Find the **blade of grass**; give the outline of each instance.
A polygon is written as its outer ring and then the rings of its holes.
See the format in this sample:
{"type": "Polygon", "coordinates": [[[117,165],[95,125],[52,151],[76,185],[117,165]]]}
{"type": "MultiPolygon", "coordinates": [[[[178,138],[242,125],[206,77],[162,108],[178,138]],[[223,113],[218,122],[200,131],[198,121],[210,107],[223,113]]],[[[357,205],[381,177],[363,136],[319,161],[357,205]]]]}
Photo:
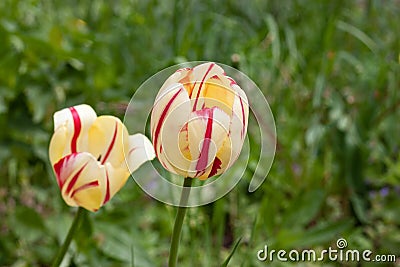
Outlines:
{"type": "Polygon", "coordinates": [[[280,39],[279,32],[279,28],[277,23],[275,19],[272,15],[269,14],[266,18],[266,23],[269,29],[269,35],[271,39],[272,53],[272,59],[276,67],[280,63],[281,51],[280,39]]]}
{"type": "Polygon", "coordinates": [[[131,267],[134,267],[135,266],[134,261],[135,263],[134,256],[134,247],[135,246],[131,245],[131,267]]]}
{"type": "Polygon", "coordinates": [[[241,241],[242,237],[241,237],[239,238],[238,238],[231,252],[224,262],[221,265],[221,267],[227,267],[229,262],[233,256],[241,241]]]}
{"type": "Polygon", "coordinates": [[[356,27],[343,21],[338,21],[337,26],[337,28],[352,35],[358,39],[365,45],[373,52],[376,52],[376,48],[377,46],[373,39],[372,39],[365,33],[356,27]]]}

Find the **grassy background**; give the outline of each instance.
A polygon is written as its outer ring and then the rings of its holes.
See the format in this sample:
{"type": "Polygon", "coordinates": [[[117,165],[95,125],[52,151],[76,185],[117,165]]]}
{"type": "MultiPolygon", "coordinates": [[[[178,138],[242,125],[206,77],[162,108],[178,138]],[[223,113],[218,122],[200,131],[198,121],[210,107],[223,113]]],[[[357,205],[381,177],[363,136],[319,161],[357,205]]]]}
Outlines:
{"type": "MultiPolygon", "coordinates": [[[[268,1],[170,1],[100,0],[94,1],[2,0],[0,7],[0,266],[48,266],[71,222],[74,211],[62,201],[46,154],[52,130],[52,114],[59,109],[84,102],[92,105],[100,115],[107,113],[122,117],[126,106],[135,89],[154,73],[170,65],[188,60],[210,60],[237,67],[257,83],[270,103],[276,122],[278,138],[277,154],[269,176],[260,189],[249,195],[247,188],[258,155],[253,153],[245,176],[236,188],[225,197],[207,206],[190,210],[184,227],[179,266],[216,266],[225,259],[238,237],[243,240],[229,266],[267,266],[257,260],[256,253],[266,245],[276,249],[326,249],[342,237],[347,238],[349,249],[370,249],[375,253],[400,255],[400,144],[399,140],[400,126],[400,4],[399,0],[317,1],[296,0],[268,1]]],[[[175,210],[146,196],[131,179],[115,198],[98,212],[87,216],[67,259],[69,266],[133,266],[166,266],[170,237],[175,210]]],[[[333,262],[303,264],[304,266],[339,265],[333,262]]],[[[272,262],[272,266],[289,266],[300,264],[272,262]]],[[[251,145],[257,150],[257,139],[250,134],[251,145]]]]}

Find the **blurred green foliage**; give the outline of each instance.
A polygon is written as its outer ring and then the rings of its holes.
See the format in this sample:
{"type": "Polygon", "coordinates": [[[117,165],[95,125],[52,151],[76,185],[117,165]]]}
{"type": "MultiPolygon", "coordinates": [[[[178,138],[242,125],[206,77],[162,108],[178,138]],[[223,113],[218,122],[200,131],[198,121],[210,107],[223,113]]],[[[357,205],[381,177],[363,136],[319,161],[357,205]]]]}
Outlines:
{"type": "MultiPolygon", "coordinates": [[[[257,251],[267,245],[275,249],[325,249],[334,245],[339,236],[346,238],[351,249],[370,249],[375,253],[400,255],[400,160],[399,156],[400,110],[400,2],[396,0],[318,1],[295,0],[269,1],[178,1],[98,0],[94,1],[2,0],[0,6],[0,150],[0,266],[48,266],[70,225],[74,210],[62,201],[48,159],[47,150],[52,131],[52,114],[61,108],[81,103],[91,104],[99,114],[109,113],[121,117],[131,96],[139,85],[157,71],[173,64],[188,60],[210,60],[237,67],[257,83],[269,101],[276,120],[278,139],[277,155],[269,176],[260,189],[252,194],[247,192],[249,178],[257,160],[257,138],[251,136],[257,129],[249,129],[253,154],[246,175],[236,188],[225,197],[205,207],[190,209],[184,228],[180,257],[181,266],[215,266],[228,256],[238,238],[242,237],[240,245],[232,258],[230,266],[266,266],[256,258],[257,251]]],[[[68,266],[165,266],[175,210],[147,197],[131,179],[120,193],[97,213],[88,214],[65,262],[68,266]]],[[[294,263],[273,262],[273,266],[298,265],[294,263]]],[[[326,262],[318,264],[335,266],[340,263],[326,262]]]]}

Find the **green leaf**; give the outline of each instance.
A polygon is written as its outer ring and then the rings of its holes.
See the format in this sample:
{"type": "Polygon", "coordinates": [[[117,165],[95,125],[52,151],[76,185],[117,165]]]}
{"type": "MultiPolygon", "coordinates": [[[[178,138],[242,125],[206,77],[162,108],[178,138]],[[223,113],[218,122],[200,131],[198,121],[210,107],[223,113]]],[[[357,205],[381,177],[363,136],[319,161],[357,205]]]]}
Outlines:
{"type": "MultiPolygon", "coordinates": [[[[337,238],[343,235],[343,233],[351,228],[353,221],[347,219],[342,221],[336,222],[321,223],[307,231],[302,231],[298,233],[291,241],[290,246],[295,248],[315,246],[319,244],[333,242],[337,238]]],[[[280,236],[280,239],[286,239],[282,237],[284,236],[280,236]]]]}
{"type": "Polygon", "coordinates": [[[297,198],[296,198],[291,201],[291,207],[287,210],[283,219],[283,224],[288,227],[292,227],[297,228],[302,227],[311,221],[317,214],[320,210],[325,198],[325,192],[320,189],[312,189],[312,190],[300,193],[297,198]]]}
{"type": "Polygon", "coordinates": [[[40,88],[36,86],[29,86],[31,87],[27,87],[25,92],[28,102],[28,104],[33,115],[33,122],[37,123],[42,121],[45,116],[48,106],[52,103],[51,98],[52,100],[52,96],[51,91],[45,91],[40,88]]]}
{"type": "Polygon", "coordinates": [[[17,206],[13,217],[10,225],[13,225],[13,230],[20,239],[25,240],[32,242],[41,238],[46,231],[45,225],[43,220],[41,216],[33,209],[29,207],[23,206],[17,206]]]}
{"type": "Polygon", "coordinates": [[[155,266],[149,259],[146,252],[142,247],[139,240],[136,241],[137,235],[124,229],[119,228],[114,224],[100,222],[96,222],[94,226],[96,236],[101,236],[102,240],[99,245],[101,251],[105,254],[112,258],[128,263],[132,263],[132,251],[135,250],[135,261],[136,265],[145,267],[148,266],[155,266]]]}

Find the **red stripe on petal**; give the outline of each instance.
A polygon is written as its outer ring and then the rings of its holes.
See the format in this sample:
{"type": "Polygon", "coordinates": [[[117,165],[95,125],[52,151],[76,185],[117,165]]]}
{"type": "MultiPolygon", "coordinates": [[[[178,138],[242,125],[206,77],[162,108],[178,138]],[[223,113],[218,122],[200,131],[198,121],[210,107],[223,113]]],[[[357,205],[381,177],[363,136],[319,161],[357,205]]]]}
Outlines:
{"type": "Polygon", "coordinates": [[[109,156],[113,147],[114,147],[115,141],[117,136],[118,128],[118,124],[116,121],[115,126],[114,133],[110,144],[108,148],[106,153],[101,162],[101,164],[104,164],[109,156]]]}
{"type": "Polygon", "coordinates": [[[198,90],[194,105],[193,106],[193,110],[191,111],[195,111],[197,106],[198,99],[200,95],[201,90],[205,80],[208,74],[215,65],[213,62],[209,67],[202,79],[198,90]]]}
{"type": "Polygon", "coordinates": [[[108,172],[106,169],[106,193],[103,203],[103,205],[109,201],[110,199],[110,184],[109,179],[108,172]]]}
{"type": "Polygon", "coordinates": [[[212,167],[211,171],[208,176],[209,177],[211,177],[215,175],[221,167],[222,162],[221,161],[218,157],[215,157],[212,167]]]}
{"type": "MultiPolygon", "coordinates": [[[[177,97],[180,92],[181,92],[182,88],[180,88],[172,97],[167,104],[162,112],[157,124],[157,126],[154,133],[154,148],[157,155],[158,157],[157,143],[158,145],[158,138],[160,133],[161,127],[165,119],[167,113],[172,104],[177,97]]],[[[161,151],[160,152],[161,154],[161,151]]]]}
{"type": "Polygon", "coordinates": [[[64,159],[66,158],[63,158],[57,162],[54,166],[53,165],[56,176],[58,185],[60,189],[63,187],[64,182],[61,178],[61,171],[63,167],[64,163],[64,159]]]}
{"type": "Polygon", "coordinates": [[[62,171],[66,166],[67,165],[70,158],[74,157],[78,154],[74,153],[66,156],[65,157],[60,159],[53,167],[56,175],[58,185],[61,190],[64,185],[65,179],[68,177],[62,177],[62,171]]]}
{"type": "Polygon", "coordinates": [[[84,169],[87,165],[87,164],[86,162],[73,177],[68,185],[66,192],[67,196],[69,194],[76,183],[80,175],[84,169]]]}
{"type": "Polygon", "coordinates": [[[69,109],[72,115],[74,126],[74,133],[71,142],[71,151],[72,153],[76,153],[77,151],[77,140],[78,138],[82,127],[80,117],[77,111],[74,107],[70,107],[69,109]]]}
{"type": "Polygon", "coordinates": [[[199,158],[196,165],[196,169],[199,173],[199,171],[203,171],[207,166],[210,143],[211,143],[212,128],[213,120],[213,110],[211,109],[204,109],[203,111],[207,112],[208,118],[207,123],[204,140],[203,143],[199,158]]]}
{"type": "Polygon", "coordinates": [[[230,82],[230,86],[235,85],[237,84],[235,80],[230,77],[227,77],[227,78],[230,82]]]}
{"type": "Polygon", "coordinates": [[[99,182],[97,181],[94,181],[87,183],[83,185],[72,191],[71,195],[69,196],[72,198],[73,198],[75,194],[83,190],[94,187],[99,186],[99,182]]]}

